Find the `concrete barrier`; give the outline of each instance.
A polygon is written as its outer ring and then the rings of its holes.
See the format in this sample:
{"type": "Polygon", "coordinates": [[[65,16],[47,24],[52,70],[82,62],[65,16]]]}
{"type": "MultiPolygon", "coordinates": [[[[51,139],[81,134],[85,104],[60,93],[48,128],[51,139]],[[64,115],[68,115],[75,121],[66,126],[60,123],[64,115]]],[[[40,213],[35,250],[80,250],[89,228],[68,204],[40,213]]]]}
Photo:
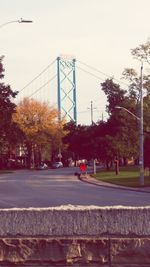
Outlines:
{"type": "Polygon", "coordinates": [[[95,267],[100,266],[110,267],[111,266],[124,267],[139,266],[141,267],[150,266],[150,207],[127,207],[119,206],[107,207],[87,206],[89,207],[69,205],[49,208],[9,209],[0,209],[0,265],[12,266],[17,264],[20,266],[41,266],[43,265],[64,267],[72,264],[72,266],[87,266],[89,264],[95,267]]]}

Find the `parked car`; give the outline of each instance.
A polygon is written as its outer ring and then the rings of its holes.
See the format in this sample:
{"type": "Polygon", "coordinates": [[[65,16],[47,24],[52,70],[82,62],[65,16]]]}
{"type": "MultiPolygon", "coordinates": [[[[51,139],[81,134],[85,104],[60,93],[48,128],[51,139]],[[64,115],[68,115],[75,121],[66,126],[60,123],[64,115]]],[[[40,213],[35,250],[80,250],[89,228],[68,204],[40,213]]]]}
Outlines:
{"type": "Polygon", "coordinates": [[[37,170],[43,170],[48,169],[48,165],[45,163],[41,163],[37,168],[37,170]]]}
{"type": "Polygon", "coordinates": [[[52,165],[53,168],[62,168],[63,167],[63,163],[60,161],[58,162],[54,162],[52,165]]]}

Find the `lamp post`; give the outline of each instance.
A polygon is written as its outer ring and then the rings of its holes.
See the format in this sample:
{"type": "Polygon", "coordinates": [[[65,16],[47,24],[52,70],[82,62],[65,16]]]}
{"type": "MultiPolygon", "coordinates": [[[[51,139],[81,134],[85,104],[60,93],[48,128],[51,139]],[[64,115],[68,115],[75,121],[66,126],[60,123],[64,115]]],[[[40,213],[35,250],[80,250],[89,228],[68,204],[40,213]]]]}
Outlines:
{"type": "Polygon", "coordinates": [[[122,109],[124,110],[134,117],[139,121],[140,125],[140,129],[139,144],[139,161],[140,171],[139,182],[140,186],[144,186],[144,148],[143,150],[144,144],[143,127],[143,64],[141,64],[141,68],[140,81],[141,79],[140,88],[140,117],[137,116],[133,113],[127,109],[123,107],[119,106],[114,107],[118,109],[122,109]]]}
{"type": "Polygon", "coordinates": [[[140,170],[140,185],[143,186],[144,184],[144,152],[143,145],[144,141],[143,130],[143,62],[141,65],[141,78],[140,95],[140,156],[139,160],[140,170]]]}
{"type": "Polygon", "coordinates": [[[141,120],[140,117],[137,116],[126,108],[121,106],[115,106],[116,109],[121,109],[129,113],[130,114],[138,120],[140,121],[141,120]]]}
{"type": "Polygon", "coordinates": [[[30,20],[25,20],[21,18],[20,20],[12,20],[7,22],[0,25],[0,29],[1,28],[8,24],[15,23],[31,23],[34,21],[30,20]]]}

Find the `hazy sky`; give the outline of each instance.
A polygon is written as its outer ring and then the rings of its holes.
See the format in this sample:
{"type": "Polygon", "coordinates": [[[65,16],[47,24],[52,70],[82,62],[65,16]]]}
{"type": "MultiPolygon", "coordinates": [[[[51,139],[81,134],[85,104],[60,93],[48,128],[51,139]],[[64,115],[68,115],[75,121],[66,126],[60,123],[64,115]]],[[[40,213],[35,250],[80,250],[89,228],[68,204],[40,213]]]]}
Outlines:
{"type": "MultiPolygon", "coordinates": [[[[145,43],[150,36],[150,0],[51,0],[0,0],[0,25],[6,22],[22,18],[27,19],[31,19],[35,22],[31,24],[24,24],[12,23],[0,28],[0,54],[5,56],[4,62],[5,72],[5,82],[10,84],[13,90],[20,90],[48,65],[61,54],[69,54],[74,55],[76,59],[89,65],[119,80],[125,67],[134,67],[140,69],[139,63],[132,57],[130,51],[141,43],[145,43]]],[[[89,69],[92,73],[99,76],[102,80],[91,76],[77,69],[77,97],[78,123],[90,123],[90,101],[93,101],[94,113],[94,120],[97,121],[102,115],[102,111],[105,116],[105,108],[106,102],[104,94],[100,91],[100,83],[107,78],[99,73],[89,69]]],[[[47,98],[51,98],[58,89],[53,87],[49,91],[47,98]]]]}

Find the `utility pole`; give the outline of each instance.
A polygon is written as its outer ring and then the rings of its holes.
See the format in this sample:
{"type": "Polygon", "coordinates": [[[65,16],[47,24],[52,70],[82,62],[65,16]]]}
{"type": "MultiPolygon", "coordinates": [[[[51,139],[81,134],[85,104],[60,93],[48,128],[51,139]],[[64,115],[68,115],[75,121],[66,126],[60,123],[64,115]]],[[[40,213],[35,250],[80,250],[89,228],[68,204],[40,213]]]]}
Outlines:
{"type": "Polygon", "coordinates": [[[91,125],[93,125],[93,101],[91,101],[91,125]]]}
{"type": "MultiPolygon", "coordinates": [[[[91,114],[91,125],[94,125],[93,116],[93,101],[91,101],[91,108],[90,106],[91,114]]],[[[94,157],[93,160],[93,173],[96,174],[96,161],[94,157]]]]}
{"type": "Polygon", "coordinates": [[[87,109],[90,109],[91,113],[91,125],[94,125],[93,116],[93,108],[94,110],[93,105],[93,101],[91,101],[91,103],[90,108],[87,109]]]}

